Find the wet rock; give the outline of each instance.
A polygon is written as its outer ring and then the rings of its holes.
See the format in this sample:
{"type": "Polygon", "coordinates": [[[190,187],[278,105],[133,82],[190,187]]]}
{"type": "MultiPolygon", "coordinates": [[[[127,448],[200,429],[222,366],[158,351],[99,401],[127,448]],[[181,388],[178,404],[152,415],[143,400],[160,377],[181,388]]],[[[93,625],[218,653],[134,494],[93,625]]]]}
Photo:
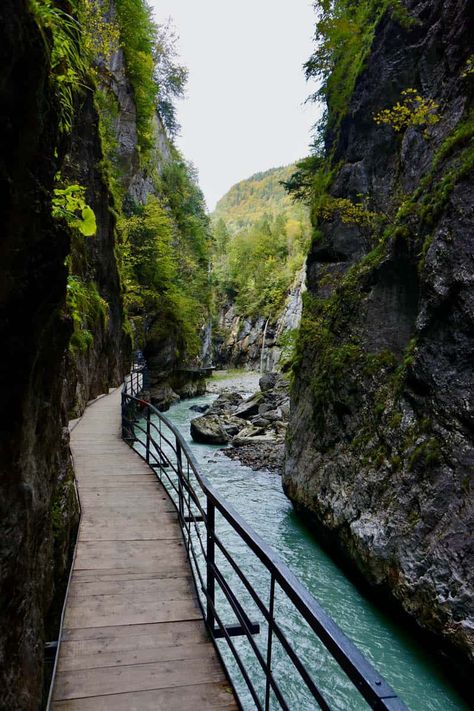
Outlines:
{"type": "Polygon", "coordinates": [[[255,427],[251,426],[245,428],[236,436],[232,440],[233,446],[237,447],[248,444],[267,443],[277,442],[277,437],[274,431],[260,427],[255,427]]]}
{"type": "Polygon", "coordinates": [[[227,444],[230,440],[230,436],[225,430],[220,418],[216,415],[212,415],[206,414],[206,415],[196,418],[191,421],[190,430],[191,435],[194,441],[199,443],[218,444],[227,444]]]}
{"type": "Polygon", "coordinates": [[[216,414],[233,413],[241,404],[244,398],[239,393],[233,392],[222,392],[219,396],[209,408],[209,414],[216,414]]]}
{"type": "Polygon", "coordinates": [[[167,411],[171,405],[179,401],[180,397],[171,387],[168,383],[162,383],[150,389],[150,401],[159,411],[167,411]]]}
{"type": "Polygon", "coordinates": [[[286,398],[280,405],[280,409],[282,414],[282,418],[285,420],[288,420],[290,413],[290,402],[289,398],[286,398]]]}
{"type": "Polygon", "coordinates": [[[245,419],[249,419],[253,416],[258,414],[259,410],[259,406],[262,400],[262,393],[257,393],[249,398],[236,410],[234,414],[238,417],[245,419]]]}
{"type": "Polygon", "coordinates": [[[259,381],[259,385],[262,392],[265,392],[273,389],[276,385],[279,377],[276,372],[270,372],[263,374],[259,381]]]}
{"type": "Polygon", "coordinates": [[[227,434],[231,437],[238,435],[241,430],[244,429],[245,424],[242,419],[231,415],[228,415],[221,418],[221,423],[224,430],[227,434]]]}
{"type": "Polygon", "coordinates": [[[283,419],[283,414],[281,409],[279,408],[275,409],[266,410],[262,413],[258,413],[260,414],[264,414],[264,418],[270,422],[270,423],[280,421],[283,419]]]}
{"type": "Polygon", "coordinates": [[[209,405],[194,405],[189,408],[190,411],[201,413],[205,413],[209,408],[209,405]]]}
{"type": "Polygon", "coordinates": [[[269,426],[271,424],[270,420],[266,419],[260,415],[257,415],[257,416],[250,419],[251,424],[252,424],[257,427],[261,427],[265,428],[269,426]]]}

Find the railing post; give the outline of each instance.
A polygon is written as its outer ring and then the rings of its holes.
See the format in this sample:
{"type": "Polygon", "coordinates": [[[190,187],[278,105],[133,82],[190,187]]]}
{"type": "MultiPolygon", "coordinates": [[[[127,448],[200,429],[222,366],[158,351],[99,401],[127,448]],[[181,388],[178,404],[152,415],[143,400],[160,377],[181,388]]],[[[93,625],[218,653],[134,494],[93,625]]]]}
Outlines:
{"type": "Polygon", "coordinates": [[[177,436],[175,440],[176,446],[176,453],[178,476],[178,487],[179,509],[179,516],[182,527],[184,527],[184,502],[183,479],[182,456],[181,445],[177,436]]]}
{"type": "Polygon", "coordinates": [[[269,610],[268,633],[267,645],[266,676],[265,711],[269,711],[270,707],[270,682],[271,676],[272,654],[273,631],[271,623],[273,622],[274,614],[275,583],[275,578],[272,572],[271,576],[270,597],[269,610]]]}
{"type": "Polygon", "coordinates": [[[207,603],[207,612],[206,619],[207,625],[212,635],[214,635],[215,623],[214,611],[215,599],[215,576],[214,572],[215,558],[215,543],[214,539],[215,527],[215,508],[214,504],[207,495],[207,544],[206,567],[207,581],[206,579],[207,593],[206,597],[207,603]]]}
{"type": "Polygon", "coordinates": [[[149,464],[150,462],[150,436],[151,438],[150,429],[150,409],[151,408],[147,407],[146,422],[146,463],[149,464]]]}

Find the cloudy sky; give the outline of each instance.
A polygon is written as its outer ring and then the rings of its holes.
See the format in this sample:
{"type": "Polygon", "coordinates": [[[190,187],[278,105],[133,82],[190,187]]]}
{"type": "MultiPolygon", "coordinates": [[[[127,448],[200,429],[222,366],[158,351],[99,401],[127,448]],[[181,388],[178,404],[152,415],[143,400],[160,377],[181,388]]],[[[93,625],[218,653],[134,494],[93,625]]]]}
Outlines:
{"type": "Polygon", "coordinates": [[[186,157],[196,165],[209,209],[213,209],[217,200],[235,183],[259,171],[289,163],[308,154],[311,128],[318,116],[315,105],[302,105],[313,88],[306,84],[302,66],[311,53],[314,15],[310,0],[149,0],[160,24],[172,17],[179,37],[178,49],[183,63],[190,69],[186,98],[179,106],[179,119],[183,129],[177,142],[186,157]]]}

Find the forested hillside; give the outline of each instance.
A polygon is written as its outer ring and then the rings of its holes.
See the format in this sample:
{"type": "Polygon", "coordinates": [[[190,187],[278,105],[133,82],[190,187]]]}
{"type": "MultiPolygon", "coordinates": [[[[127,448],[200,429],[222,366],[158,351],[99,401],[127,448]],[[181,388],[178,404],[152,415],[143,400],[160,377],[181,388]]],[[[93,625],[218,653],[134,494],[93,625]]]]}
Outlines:
{"type": "Polygon", "coordinates": [[[219,200],[213,213],[213,220],[216,224],[220,219],[224,221],[229,232],[234,233],[254,225],[263,218],[272,219],[282,214],[289,220],[306,223],[307,219],[307,210],[303,204],[294,201],[285,189],[284,183],[290,179],[295,169],[295,165],[289,165],[260,172],[236,184],[219,200]]]}

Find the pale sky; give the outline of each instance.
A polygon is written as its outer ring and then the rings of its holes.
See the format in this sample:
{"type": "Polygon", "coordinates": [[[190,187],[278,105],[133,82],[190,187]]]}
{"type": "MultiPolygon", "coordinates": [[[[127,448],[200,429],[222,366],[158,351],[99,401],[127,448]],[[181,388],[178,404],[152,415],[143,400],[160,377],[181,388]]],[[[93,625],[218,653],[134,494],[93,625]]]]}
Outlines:
{"type": "Polygon", "coordinates": [[[196,165],[208,207],[212,212],[216,202],[235,183],[257,172],[290,163],[308,154],[311,129],[318,116],[318,109],[312,104],[303,105],[306,98],[315,88],[306,83],[302,66],[311,54],[315,15],[310,0],[149,0],[155,11],[156,18],[161,25],[171,16],[179,38],[178,47],[182,62],[190,69],[186,100],[179,102],[178,116],[182,129],[177,142],[185,157],[196,165]]]}

